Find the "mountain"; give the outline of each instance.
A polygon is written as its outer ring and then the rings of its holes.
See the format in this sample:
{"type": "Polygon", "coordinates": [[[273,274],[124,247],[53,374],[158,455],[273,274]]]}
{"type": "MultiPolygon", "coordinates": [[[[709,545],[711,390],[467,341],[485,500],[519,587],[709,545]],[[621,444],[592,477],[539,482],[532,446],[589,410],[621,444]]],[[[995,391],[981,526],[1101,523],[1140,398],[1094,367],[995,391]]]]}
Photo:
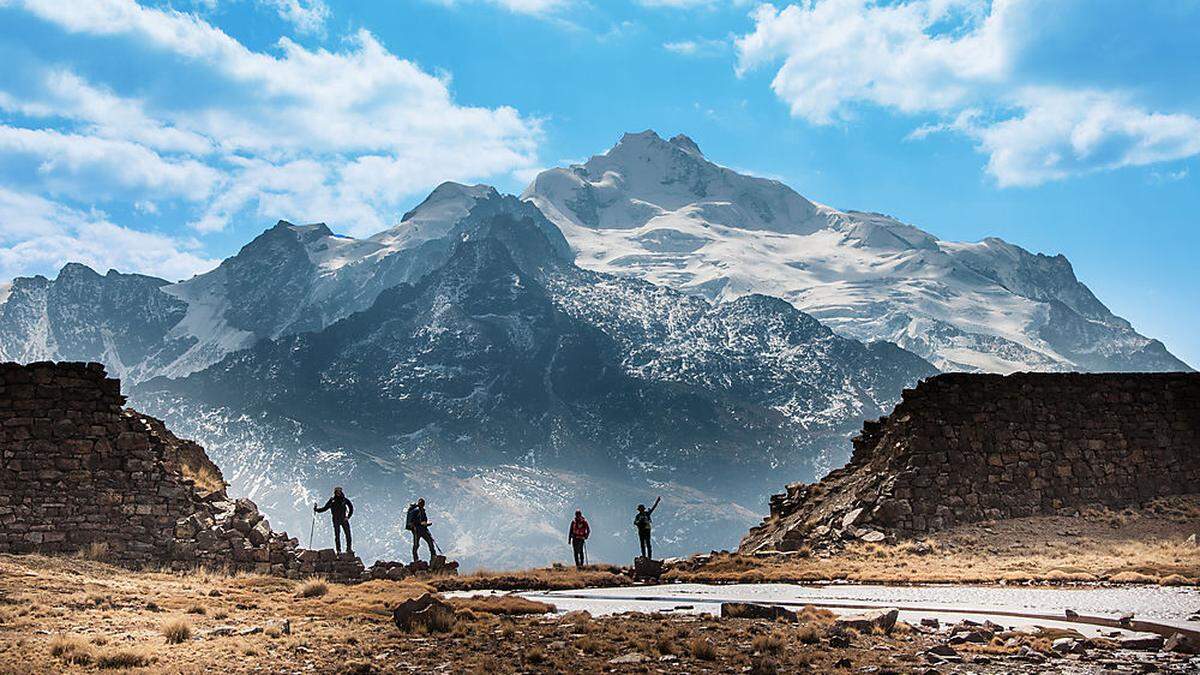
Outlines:
{"type": "MultiPolygon", "coordinates": [[[[414,281],[440,266],[449,256],[451,243],[498,214],[536,214],[536,208],[490,187],[444,183],[397,225],[366,240],[334,234],[325,224],[296,225],[281,220],[213,270],[180,283],[111,271],[103,277],[80,263],[67,264],[54,281],[43,277],[19,278],[0,290],[0,358],[18,361],[49,360],[94,360],[104,362],[113,374],[132,384],[162,375],[178,378],[203,369],[231,353],[251,346],[262,340],[320,329],[371,304],[382,291],[408,281],[414,281]]],[[[563,255],[570,255],[568,243],[551,223],[539,217],[548,237],[563,255]]]]}
{"type": "Polygon", "coordinates": [[[582,164],[541,172],[522,194],[562,230],[585,268],[639,278],[721,302],[756,293],[782,298],[844,335],[865,341],[888,340],[919,354],[943,370],[1006,372],[1021,370],[1147,371],[1190,370],[1160,342],[1138,334],[1127,321],[1112,314],[1075,275],[1066,257],[1035,254],[993,237],[977,243],[948,242],[883,214],[837,210],[808,200],[778,181],[743,175],[707,160],[693,141],[682,135],[666,140],[648,131],[624,136],[616,146],[582,164]]]}
{"type": "MultiPolygon", "coordinates": [[[[352,471],[359,492],[370,491],[372,507],[388,514],[365,531],[389,555],[402,555],[395,539],[408,498],[436,484],[441,502],[457,505],[478,501],[478,484],[449,476],[491,477],[493,496],[558,494],[563,501],[593,494],[594,523],[619,522],[628,504],[614,503],[610,495],[671,491],[675,520],[663,528],[681,547],[720,546],[752,517],[750,508],[776,470],[814,477],[842,458],[846,434],[864,418],[888,410],[904,387],[935,371],[927,362],[890,344],[867,345],[840,337],[787,303],[757,295],[718,305],[661,287],[577,268],[563,239],[538,211],[518,215],[496,212],[454,242],[446,262],[414,284],[403,284],[381,292],[371,306],[317,331],[267,339],[182,379],[154,378],[133,390],[134,403],[204,443],[235,483],[248,480],[274,519],[303,523],[314,464],[330,462],[329,475],[352,471]],[[565,492],[546,482],[556,480],[589,487],[565,492]],[[259,436],[250,442],[230,442],[249,433],[259,436]],[[246,457],[243,447],[265,449],[246,457]]],[[[525,548],[552,552],[559,537],[551,517],[517,499],[509,516],[485,521],[452,510],[453,541],[481,541],[502,531],[506,541],[536,535],[525,548]]],[[[464,550],[454,553],[476,564],[501,553],[464,550]]],[[[597,541],[596,555],[619,556],[618,539],[612,546],[597,541]]]]}

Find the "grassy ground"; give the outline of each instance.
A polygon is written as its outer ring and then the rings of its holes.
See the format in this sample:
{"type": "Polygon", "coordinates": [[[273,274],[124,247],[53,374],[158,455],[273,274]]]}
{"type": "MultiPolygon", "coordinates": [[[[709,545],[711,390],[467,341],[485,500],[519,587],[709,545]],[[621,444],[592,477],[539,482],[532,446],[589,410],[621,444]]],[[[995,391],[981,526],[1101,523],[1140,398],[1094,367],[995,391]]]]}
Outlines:
{"type": "MultiPolygon", "coordinates": [[[[254,576],[189,573],[130,572],[87,559],[0,555],[0,673],[84,672],[269,673],[512,672],[692,672],[696,673],[861,672],[865,669],[923,672],[924,652],[944,638],[901,624],[890,633],[848,634],[849,646],[831,647],[833,616],[823,610],[805,609],[798,624],[688,616],[630,614],[597,619],[582,613],[547,615],[547,605],[513,597],[453,599],[452,610],[404,632],[393,625],[387,610],[401,600],[430,590],[424,583],[376,581],[352,586],[254,576]]],[[[1004,672],[1020,666],[1008,660],[1024,644],[1048,650],[1050,635],[1006,636],[965,656],[958,672],[1004,672]]]]}
{"type": "Polygon", "coordinates": [[[769,559],[724,554],[695,569],[677,569],[667,573],[667,580],[717,582],[810,581],[841,579],[870,583],[956,582],[963,583],[1030,582],[1090,582],[1200,584],[1200,547],[1187,538],[1200,532],[1200,495],[1161,499],[1142,509],[1109,510],[1101,508],[1084,510],[1078,517],[1042,516],[961,526],[921,541],[906,541],[893,545],[854,543],[836,555],[817,555],[805,550],[769,559]]]}

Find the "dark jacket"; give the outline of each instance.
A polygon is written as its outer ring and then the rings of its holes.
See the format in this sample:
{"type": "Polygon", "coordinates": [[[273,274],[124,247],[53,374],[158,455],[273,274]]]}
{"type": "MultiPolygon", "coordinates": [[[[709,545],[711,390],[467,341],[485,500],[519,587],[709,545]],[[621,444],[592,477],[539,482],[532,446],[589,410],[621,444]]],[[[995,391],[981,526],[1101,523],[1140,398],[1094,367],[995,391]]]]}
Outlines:
{"type": "Polygon", "coordinates": [[[406,529],[416,532],[427,530],[428,526],[428,518],[424,508],[414,504],[409,508],[406,518],[406,529]]]}
{"type": "Polygon", "coordinates": [[[328,500],[324,506],[317,509],[318,512],[331,511],[332,519],[336,522],[341,522],[346,521],[352,516],[354,511],[352,502],[343,495],[335,495],[328,500]]]}

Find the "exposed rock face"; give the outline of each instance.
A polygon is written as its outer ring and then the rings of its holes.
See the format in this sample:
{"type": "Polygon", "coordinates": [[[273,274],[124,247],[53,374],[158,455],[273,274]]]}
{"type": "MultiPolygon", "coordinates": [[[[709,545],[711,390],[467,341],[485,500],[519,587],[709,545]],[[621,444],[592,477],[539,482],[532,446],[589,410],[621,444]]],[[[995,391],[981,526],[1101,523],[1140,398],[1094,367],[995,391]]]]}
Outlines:
{"type": "Polygon", "coordinates": [[[178,568],[208,566],[292,576],[299,574],[295,540],[273,531],[252,501],[228,499],[221,474],[197,444],[176,438],[158,421],[125,408],[118,380],[108,378],[101,364],[40,362],[24,366],[0,363],[0,552],[72,553],[102,542],[107,548],[105,555],[118,563],[168,565],[178,568]]]}
{"type": "Polygon", "coordinates": [[[865,423],[849,464],[813,485],[795,484],[771,499],[771,515],[742,541],[741,551],[794,550],[805,544],[825,546],[852,539],[881,540],[883,533],[905,535],[925,533],[968,522],[1055,513],[1091,503],[1119,507],[1163,496],[1200,491],[1200,374],[1020,374],[1008,375],[946,374],[927,379],[905,394],[892,415],[865,423]]]}

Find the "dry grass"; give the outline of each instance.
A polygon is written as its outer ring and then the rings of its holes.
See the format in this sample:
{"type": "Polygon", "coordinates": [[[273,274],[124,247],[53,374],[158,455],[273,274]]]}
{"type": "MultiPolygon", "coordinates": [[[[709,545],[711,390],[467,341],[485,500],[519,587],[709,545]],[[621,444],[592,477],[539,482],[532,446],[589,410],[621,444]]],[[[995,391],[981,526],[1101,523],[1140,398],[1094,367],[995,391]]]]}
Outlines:
{"type": "Polygon", "coordinates": [[[160,628],[160,632],[165,638],[168,644],[179,644],[185,642],[191,638],[192,632],[192,626],[185,618],[175,618],[164,622],[160,628]]]}
{"type": "Polygon", "coordinates": [[[109,554],[109,546],[108,542],[100,541],[96,541],[80,549],[77,555],[82,558],[87,560],[102,561],[107,559],[109,554]]]}
{"type": "Polygon", "coordinates": [[[143,667],[153,663],[155,659],[144,650],[133,648],[120,648],[102,652],[95,657],[95,664],[102,669],[126,669],[143,667]]]}
{"type": "Polygon", "coordinates": [[[469,575],[432,577],[427,582],[439,591],[484,590],[568,590],[586,588],[627,586],[632,584],[632,579],[615,566],[590,565],[581,569],[561,566],[520,571],[502,572],[479,570],[469,575]]]}
{"type": "Polygon", "coordinates": [[[94,653],[90,644],[81,637],[64,635],[56,635],[50,642],[49,651],[51,655],[57,657],[70,664],[77,665],[89,665],[94,659],[94,653]]]}
{"type": "Polygon", "coordinates": [[[507,595],[503,596],[482,596],[466,598],[452,598],[449,603],[457,609],[465,609],[477,613],[483,613],[497,615],[521,615],[544,614],[554,611],[554,606],[546,603],[531,600],[517,596],[507,595]]]}
{"type": "Polygon", "coordinates": [[[753,650],[759,652],[767,654],[774,654],[779,653],[783,650],[785,643],[784,639],[777,633],[757,635],[751,644],[753,650]]]}
{"type": "Polygon", "coordinates": [[[329,585],[324,579],[314,578],[303,583],[296,593],[297,596],[303,598],[314,598],[323,596],[327,594],[329,590],[329,585]]]}
{"type": "Polygon", "coordinates": [[[694,658],[705,661],[712,661],[717,659],[718,653],[716,646],[712,641],[706,638],[697,637],[690,640],[687,644],[688,653],[694,658]]]}
{"type": "Polygon", "coordinates": [[[1200,548],[1186,541],[1200,522],[1200,494],[1159,500],[1142,509],[1127,509],[1118,512],[1100,508],[1083,511],[1079,517],[1042,516],[961,526],[922,541],[905,541],[893,545],[852,543],[843,551],[827,558],[794,553],[774,559],[732,555],[718,556],[697,570],[669,570],[664,580],[726,583],[807,582],[843,579],[865,583],[1040,583],[1063,584],[1108,581],[1116,583],[1157,583],[1168,578],[1172,584],[1200,584],[1200,548]]]}

